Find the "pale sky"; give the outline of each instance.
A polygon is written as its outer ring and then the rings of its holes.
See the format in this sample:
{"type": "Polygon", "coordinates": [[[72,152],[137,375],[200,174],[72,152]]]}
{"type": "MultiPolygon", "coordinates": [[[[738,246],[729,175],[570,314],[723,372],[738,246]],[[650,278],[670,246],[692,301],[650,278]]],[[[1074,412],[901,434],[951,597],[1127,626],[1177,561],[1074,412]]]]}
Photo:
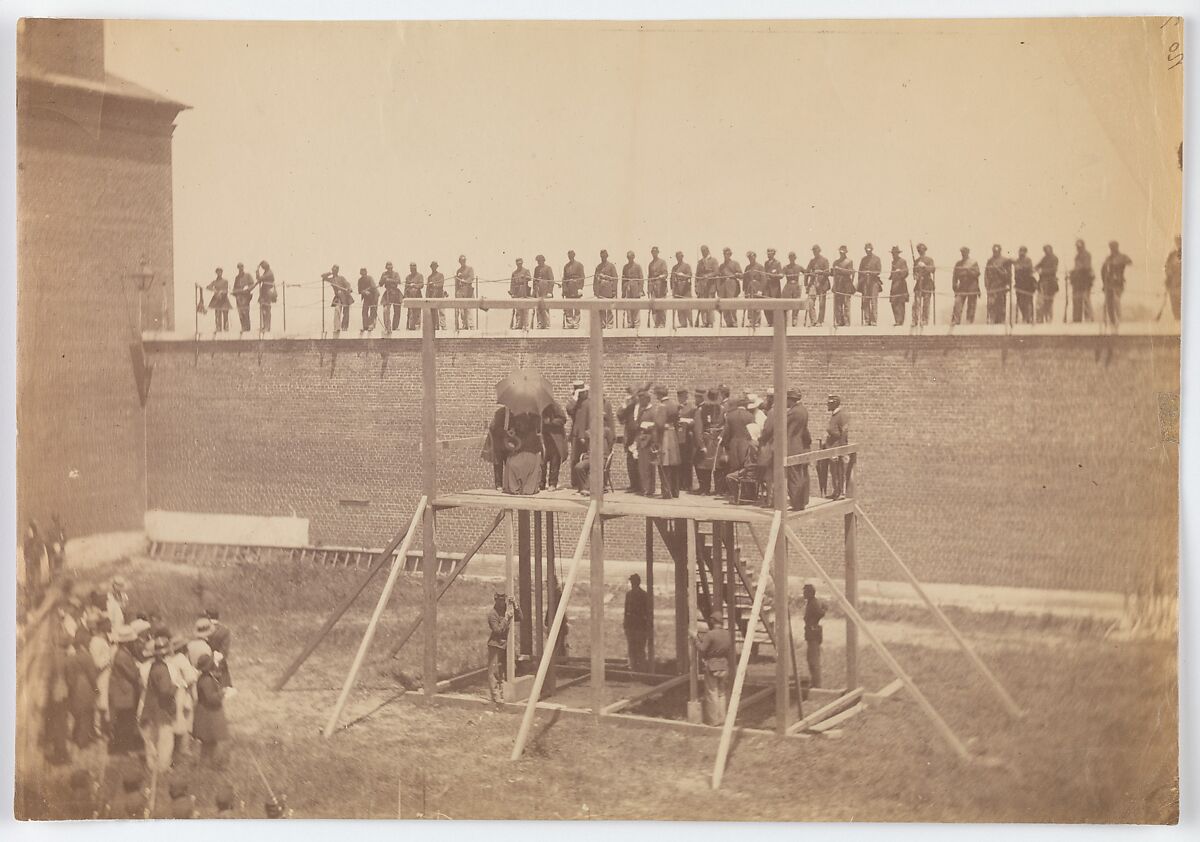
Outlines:
{"type": "MultiPolygon", "coordinates": [[[[680,248],[694,266],[701,243],[719,249],[795,251],[804,262],[815,242],[830,256],[844,243],[857,261],[869,240],[878,253],[924,239],[940,268],[941,288],[962,244],[982,263],[996,242],[1013,255],[1023,243],[1036,258],[1046,242],[1068,263],[1075,238],[1084,237],[1098,266],[1113,238],[1133,260],[1127,293],[1157,310],[1165,258],[1180,227],[1182,181],[1174,150],[1182,137],[1182,67],[1171,71],[1165,52],[1179,34],[1156,18],[1037,21],[717,23],[264,23],[110,22],[107,27],[108,69],[193,106],[178,119],[174,142],[176,307],[178,328],[190,332],[194,282],[208,283],[215,267],[269,260],[279,280],[312,286],[288,291],[289,329],[320,322],[318,275],[336,262],[351,281],[364,265],[376,279],[389,259],[403,275],[414,260],[424,275],[435,258],[449,277],[464,251],[481,277],[507,279],[515,258],[545,254],[557,277],[571,247],[590,273],[604,247],[618,266],[629,248],[645,266],[652,244],[669,256],[680,248]]],[[[506,280],[483,291],[504,296],[506,280]]]]}

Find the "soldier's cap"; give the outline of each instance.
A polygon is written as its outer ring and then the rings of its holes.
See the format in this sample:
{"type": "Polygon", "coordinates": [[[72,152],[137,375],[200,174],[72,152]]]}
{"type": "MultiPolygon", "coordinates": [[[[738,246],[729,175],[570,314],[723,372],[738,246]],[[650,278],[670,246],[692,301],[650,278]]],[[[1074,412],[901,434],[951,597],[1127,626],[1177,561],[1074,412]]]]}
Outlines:
{"type": "Polygon", "coordinates": [[[466,260],[466,256],[462,254],[461,253],[458,257],[459,262],[460,261],[464,261],[466,260]]]}
{"type": "Polygon", "coordinates": [[[628,578],[631,581],[639,583],[641,582],[641,578],[639,574],[635,572],[631,574],[628,578]]]}
{"type": "Polygon", "coordinates": [[[339,271],[340,267],[336,264],[335,264],[331,267],[334,272],[335,272],[339,271]]]}
{"type": "Polygon", "coordinates": [[[748,258],[755,258],[757,253],[752,250],[748,250],[746,254],[748,258]]]}
{"type": "Polygon", "coordinates": [[[848,251],[848,247],[844,245],[843,245],[839,247],[839,252],[840,252],[844,253],[848,251]]]}
{"type": "Polygon", "coordinates": [[[541,254],[538,254],[535,259],[538,261],[543,261],[545,260],[545,256],[541,254]]]}
{"type": "Polygon", "coordinates": [[[789,251],[788,255],[789,259],[795,259],[797,255],[795,251],[789,251]]]}
{"type": "Polygon", "coordinates": [[[723,248],[723,253],[727,255],[731,255],[732,253],[732,249],[728,247],[724,247],[726,248],[723,248]]]}
{"type": "Polygon", "coordinates": [[[1000,251],[1003,247],[999,244],[994,244],[992,247],[994,251],[1000,251]]]}
{"type": "Polygon", "coordinates": [[[1118,242],[1114,240],[1115,241],[1110,241],[1109,244],[1110,248],[1116,248],[1120,247],[1118,242]]]}
{"type": "Polygon", "coordinates": [[[926,244],[922,243],[918,243],[916,247],[918,251],[919,250],[926,250],[927,248],[926,244]]]}
{"type": "Polygon", "coordinates": [[[437,268],[439,264],[438,263],[437,261],[431,261],[430,265],[432,269],[433,268],[437,268]]]}
{"type": "Polygon", "coordinates": [[[774,254],[776,253],[776,249],[772,248],[768,248],[767,250],[767,254],[774,254]]]}
{"type": "Polygon", "coordinates": [[[819,245],[813,245],[810,249],[814,252],[819,252],[821,249],[819,245]]]}
{"type": "Polygon", "coordinates": [[[661,398],[666,397],[669,393],[668,388],[664,385],[659,384],[654,386],[652,391],[655,396],[661,398]]]}
{"type": "Polygon", "coordinates": [[[798,389],[793,388],[787,390],[787,400],[791,402],[797,402],[802,400],[802,392],[798,389]]]}
{"type": "Polygon", "coordinates": [[[865,250],[869,251],[873,250],[873,245],[870,243],[866,243],[864,247],[865,250]]]}
{"type": "Polygon", "coordinates": [[[627,255],[627,258],[631,259],[635,257],[635,253],[632,251],[628,251],[626,257],[627,255]]]}
{"type": "Polygon", "coordinates": [[[659,249],[657,246],[652,246],[651,251],[653,253],[658,253],[659,249]]]}
{"type": "Polygon", "coordinates": [[[960,248],[960,252],[965,253],[969,252],[969,247],[963,246],[961,247],[960,248]]]}
{"type": "Polygon", "coordinates": [[[367,272],[367,268],[365,267],[360,267],[360,274],[364,274],[364,276],[367,272]]]}
{"type": "Polygon", "coordinates": [[[391,261],[387,261],[384,268],[389,269],[389,270],[393,268],[393,265],[391,261]]]}
{"type": "Polygon", "coordinates": [[[414,262],[410,262],[409,267],[410,265],[410,268],[415,270],[417,266],[418,265],[414,262]]]}
{"type": "Polygon", "coordinates": [[[1083,247],[1085,244],[1083,240],[1081,239],[1077,239],[1074,244],[1078,247],[1083,247]]]}
{"type": "Polygon", "coordinates": [[[223,272],[223,269],[220,267],[216,267],[215,271],[218,275],[219,274],[223,272]]]}
{"type": "Polygon", "coordinates": [[[833,394],[827,394],[827,401],[836,401],[840,402],[840,396],[833,394]]]}
{"type": "Polygon", "coordinates": [[[518,264],[523,264],[523,258],[516,258],[515,261],[518,264]]]}
{"type": "Polygon", "coordinates": [[[236,263],[238,269],[243,269],[245,265],[241,262],[236,263]]]}
{"type": "Polygon", "coordinates": [[[677,258],[683,259],[684,253],[681,251],[677,251],[675,254],[677,258]]]}
{"type": "Polygon", "coordinates": [[[494,592],[494,599],[505,599],[507,595],[504,591],[498,590],[494,592]]]}
{"type": "Polygon", "coordinates": [[[1019,248],[1019,253],[1026,253],[1028,250],[1027,246],[1021,245],[1019,248]]]}
{"type": "Polygon", "coordinates": [[[901,252],[901,250],[898,246],[894,246],[890,248],[891,253],[896,254],[901,252]]]}

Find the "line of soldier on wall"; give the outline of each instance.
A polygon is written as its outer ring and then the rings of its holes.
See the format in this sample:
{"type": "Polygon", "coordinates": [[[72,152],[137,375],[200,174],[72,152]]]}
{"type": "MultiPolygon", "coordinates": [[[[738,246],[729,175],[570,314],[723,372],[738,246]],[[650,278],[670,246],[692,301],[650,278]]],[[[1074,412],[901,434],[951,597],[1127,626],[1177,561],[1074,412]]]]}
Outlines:
{"type": "MultiPolygon", "coordinates": [[[[812,257],[802,266],[793,250],[783,264],[770,247],[762,264],[754,251],[747,251],[745,267],[724,247],[722,263],[703,245],[695,271],[678,250],[670,267],[655,245],[645,271],[631,250],[619,271],[605,249],[590,276],[572,249],[558,279],[541,254],[531,272],[518,257],[509,280],[508,296],[517,299],[553,298],[557,287],[564,299],[582,298],[588,278],[596,299],[688,298],[725,299],[796,298],[798,307],[777,314],[792,326],[824,326],[831,296],[834,326],[850,325],[853,296],[859,295],[862,325],[877,325],[880,297],[889,303],[895,327],[905,325],[907,304],[912,299],[911,325],[924,326],[935,320],[936,266],[923,242],[910,251],[912,291],[910,296],[910,265],[899,246],[892,246],[886,293],[883,263],[869,242],[856,266],[844,244],[832,262],[813,244],[812,257]]],[[[1059,258],[1048,244],[1036,265],[1023,244],[1014,259],[996,243],[982,270],[965,245],[951,272],[952,324],[974,323],[979,298],[986,296],[986,322],[1048,323],[1054,321],[1055,301],[1059,291],[1059,258]]],[[[446,279],[434,260],[426,277],[413,262],[403,279],[388,261],[378,281],[361,267],[357,281],[363,332],[374,331],[382,306],[384,334],[399,330],[404,299],[447,297],[446,279]]],[[[232,290],[220,267],[206,288],[212,293],[206,309],[201,299],[198,310],[213,309],[216,333],[229,331],[230,294],[235,302],[242,332],[250,332],[250,309],[254,288],[259,288],[260,332],[271,332],[271,309],[278,299],[274,276],[264,259],[251,277],[240,262],[232,290]]],[[[1065,273],[1069,289],[1062,321],[1094,321],[1091,298],[1096,279],[1092,257],[1083,240],[1077,240],[1071,268],[1065,273]]],[[[671,311],[672,327],[745,327],[774,326],[776,312],[747,309],[671,311]]],[[[1100,269],[1104,322],[1116,326],[1120,321],[1126,271],[1132,262],[1113,240],[1100,269]]],[[[334,333],[348,330],[355,289],[334,264],[320,279],[331,287],[334,333]]],[[[1182,269],[1180,236],[1165,265],[1165,292],[1177,321],[1180,316],[1182,269]]],[[[510,330],[550,329],[550,312],[544,308],[512,310],[510,330]]],[[[463,254],[454,275],[454,297],[475,298],[478,278],[463,254]]],[[[455,331],[472,330],[472,309],[455,308],[455,331]]],[[[642,322],[640,310],[623,310],[621,328],[639,328],[642,322]]],[[[655,328],[667,328],[668,313],[650,308],[646,323],[655,328]]],[[[562,311],[562,328],[578,329],[580,310],[562,311]]],[[[405,328],[411,332],[421,328],[420,310],[409,308],[405,328]]],[[[604,328],[617,327],[614,311],[600,311],[604,328]]],[[[435,328],[446,329],[445,312],[438,310],[435,328]]]]}
{"type": "MultiPolygon", "coordinates": [[[[607,398],[603,404],[604,485],[611,486],[611,463],[615,444],[621,440],[629,492],[676,499],[681,492],[729,496],[735,503],[756,502],[772,506],[772,468],[775,448],[785,441],[788,457],[809,451],[814,443],[809,430],[809,418],[799,389],[786,391],[786,431],[778,432],[772,411],[776,396],[769,390],[764,397],[742,391],[735,395],[727,386],[678,390],[673,397],[666,386],[646,384],[628,387],[625,403],[615,413],[607,398]]],[[[587,494],[590,478],[590,394],[583,381],[576,380],[565,408],[554,401],[540,413],[514,413],[503,406],[498,407],[489,425],[481,457],[492,464],[495,490],[515,494],[535,494],[542,490],[557,491],[565,462],[573,490],[587,494]]],[[[821,496],[844,497],[854,462],[853,455],[819,460],[817,470],[821,496]]],[[[829,419],[824,438],[816,442],[818,449],[848,445],[850,421],[838,395],[827,396],[829,419]]],[[[808,465],[786,467],[787,495],[791,509],[803,510],[810,496],[808,465]]]]}

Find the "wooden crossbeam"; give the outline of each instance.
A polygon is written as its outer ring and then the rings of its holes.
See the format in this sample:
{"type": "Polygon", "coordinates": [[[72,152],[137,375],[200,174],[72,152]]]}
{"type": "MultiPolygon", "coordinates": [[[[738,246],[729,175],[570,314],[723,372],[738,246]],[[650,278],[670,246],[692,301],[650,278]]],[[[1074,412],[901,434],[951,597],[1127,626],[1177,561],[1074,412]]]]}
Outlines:
{"type": "Polygon", "coordinates": [[[820,733],[829,731],[840,725],[845,721],[861,713],[865,708],[863,703],[860,701],[848,708],[820,722],[814,724],[809,727],[809,730],[820,733]]]}
{"type": "Polygon", "coordinates": [[[685,674],[676,676],[644,690],[610,704],[603,708],[601,713],[606,715],[618,712],[648,700],[655,698],[688,681],[688,676],[685,674]]]}
{"type": "Polygon", "coordinates": [[[858,703],[864,697],[864,688],[860,687],[844,694],[800,720],[788,728],[788,734],[799,733],[828,718],[837,714],[850,705],[858,703]]]}
{"type": "Polygon", "coordinates": [[[522,721],[511,756],[512,761],[519,759],[524,749],[535,714],[550,663],[553,657],[565,618],[569,601],[574,587],[583,553],[591,536],[592,528],[598,513],[598,502],[593,502],[588,508],[574,554],[569,565],[567,576],[563,584],[563,590],[532,687],[530,691],[522,721]]]}
{"type": "Polygon", "coordinates": [[[797,454],[786,457],[785,466],[793,466],[813,463],[825,459],[853,454],[862,451],[862,445],[855,443],[797,454]]]}
{"type": "MultiPolygon", "coordinates": [[[[338,699],[323,731],[324,738],[329,738],[336,727],[338,719],[345,705],[374,636],[379,621],[386,606],[403,565],[398,560],[403,558],[417,531],[417,527],[423,520],[429,500],[428,496],[421,496],[398,553],[392,563],[388,578],[385,584],[376,607],[368,624],[365,633],[338,699]]],[[[432,686],[435,675],[426,674],[425,680],[426,686],[432,686]]]]}
{"type": "Polygon", "coordinates": [[[798,309],[798,299],[773,298],[731,298],[727,299],[715,298],[571,298],[563,299],[531,298],[406,298],[403,305],[411,309],[428,310],[443,310],[477,308],[484,310],[532,310],[540,308],[549,310],[618,311],[731,311],[738,312],[748,309],[763,311],[784,311],[798,309]]]}
{"type": "Polygon", "coordinates": [[[775,550],[782,526],[782,513],[776,512],[765,548],[759,577],[747,626],[746,635],[739,661],[712,776],[712,789],[719,788],[727,759],[737,715],[741,694],[753,647],[749,643],[752,639],[759,622],[766,589],[768,569],[775,557],[775,550]]]}
{"type": "Polygon", "coordinates": [[[783,532],[786,538],[807,560],[839,603],[847,616],[869,641],[883,661],[904,684],[950,747],[961,759],[968,759],[970,755],[966,747],[891,653],[858,611],[801,540],[790,527],[784,527],[783,532]]]}
{"type": "Polygon", "coordinates": [[[856,510],[858,514],[883,545],[909,582],[933,614],[953,638],[976,670],[994,691],[1011,717],[1018,719],[1024,715],[1020,707],[955,626],[932,599],[908,566],[899,556],[879,530],[861,508],[856,505],[856,510]]]}

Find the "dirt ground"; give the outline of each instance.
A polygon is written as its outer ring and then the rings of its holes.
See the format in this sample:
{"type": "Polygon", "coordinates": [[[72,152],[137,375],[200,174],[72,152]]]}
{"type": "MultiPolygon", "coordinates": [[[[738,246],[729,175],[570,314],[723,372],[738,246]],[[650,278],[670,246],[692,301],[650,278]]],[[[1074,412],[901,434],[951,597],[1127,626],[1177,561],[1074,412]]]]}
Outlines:
{"type": "MultiPolygon", "coordinates": [[[[237,695],[226,704],[234,738],[227,767],[220,772],[184,759],[170,775],[187,778],[205,816],[220,782],[228,779],[248,805],[245,815],[258,817],[267,792],[254,767],[253,756],[298,817],[385,818],[403,818],[488,818],[1159,823],[1177,821],[1177,676],[1174,644],[1113,640],[1097,624],[997,615],[958,615],[965,633],[1027,713],[1012,722],[927,614],[908,607],[867,606],[885,642],[977,757],[969,763],[956,760],[913,700],[903,691],[846,722],[834,737],[779,740],[753,734],[736,740],[720,792],[709,789],[717,738],[539,714],[529,747],[520,762],[508,760],[520,718],[503,710],[420,705],[403,689],[420,685],[421,631],[394,661],[386,652],[420,610],[421,580],[401,578],[337,733],[327,741],[320,734],[380,591],[372,586],[281,693],[269,688],[334,605],[355,586],[361,574],[304,565],[194,568],[138,559],[121,570],[130,581],[135,608],[158,608],[178,634],[189,628],[202,604],[215,601],[235,636],[230,660],[237,695]]],[[[439,609],[439,673],[443,677],[482,665],[492,582],[461,581],[448,592],[439,609]]],[[[826,686],[838,686],[844,675],[843,621],[832,607],[826,623],[826,686]]],[[[876,691],[893,678],[864,641],[859,658],[862,685],[876,691]]],[[[609,656],[623,655],[619,594],[613,593],[605,616],[609,656]]],[[[571,655],[586,655],[586,598],[573,600],[571,655]]],[[[50,797],[71,769],[48,770],[38,764],[23,774],[50,797]]],[[[75,758],[111,783],[117,774],[99,747],[75,758]]],[[[660,657],[674,656],[670,613],[660,609],[656,624],[660,657]]]]}

